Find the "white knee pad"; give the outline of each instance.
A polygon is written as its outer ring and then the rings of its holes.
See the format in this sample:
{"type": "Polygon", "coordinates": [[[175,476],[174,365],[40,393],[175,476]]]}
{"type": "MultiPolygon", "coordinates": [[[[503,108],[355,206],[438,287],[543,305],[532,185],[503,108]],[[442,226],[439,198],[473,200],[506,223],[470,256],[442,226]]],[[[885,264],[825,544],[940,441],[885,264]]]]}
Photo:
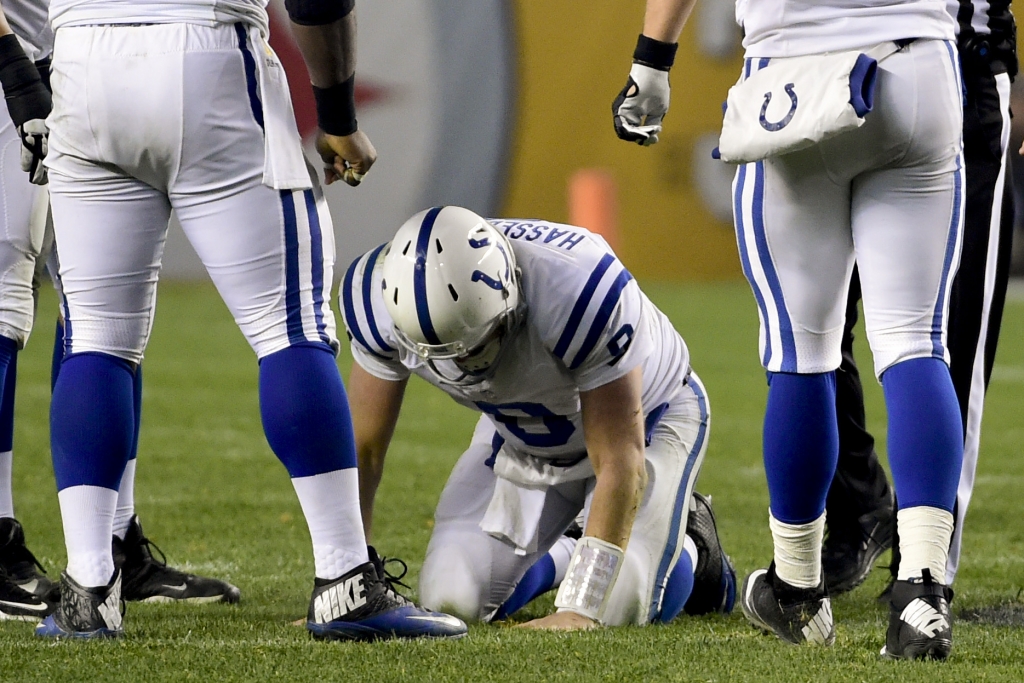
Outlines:
{"type": "Polygon", "coordinates": [[[419,581],[419,598],[422,605],[428,609],[439,611],[454,615],[467,622],[480,622],[485,616],[482,612],[484,600],[477,570],[469,557],[456,551],[450,552],[429,552],[422,568],[419,581]]]}

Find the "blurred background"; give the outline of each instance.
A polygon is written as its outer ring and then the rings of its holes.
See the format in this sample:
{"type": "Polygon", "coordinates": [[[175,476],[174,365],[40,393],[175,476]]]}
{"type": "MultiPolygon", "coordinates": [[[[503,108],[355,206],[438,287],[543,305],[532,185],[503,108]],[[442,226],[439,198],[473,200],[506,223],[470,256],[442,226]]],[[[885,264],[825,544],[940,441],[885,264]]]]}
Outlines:
{"type": "MultiPolygon", "coordinates": [[[[389,0],[358,3],[359,59],[357,74],[358,119],[380,153],[378,162],[359,189],[336,184],[326,190],[339,246],[335,279],[355,257],[388,239],[405,219],[421,209],[438,204],[462,204],[484,215],[568,221],[580,215],[571,211],[570,192],[599,194],[605,217],[615,215],[612,242],[632,273],[645,280],[700,281],[742,278],[732,230],[730,194],[732,167],[711,158],[721,124],[721,104],[741,68],[741,36],[734,20],[734,0],[700,0],[684,34],[672,74],[673,101],[659,144],[646,149],[617,140],[611,127],[610,104],[624,82],[643,15],[644,0],[619,2],[511,0],[389,0]]],[[[299,127],[308,142],[316,127],[312,95],[304,65],[290,35],[282,0],[271,0],[272,42],[288,72],[299,127]]],[[[176,225],[171,232],[164,260],[165,278],[205,280],[205,271],[176,225]]],[[[1012,154],[1018,199],[1014,271],[1024,276],[1024,160],[1012,154]]],[[[1024,78],[1014,86],[1015,110],[1024,112],[1024,78]]],[[[1024,137],[1024,121],[1016,120],[1011,142],[1016,150],[1024,137]]],[[[1024,0],[1013,2],[1022,17],[1024,0]]],[[[320,165],[310,146],[308,156],[320,165]]]]}

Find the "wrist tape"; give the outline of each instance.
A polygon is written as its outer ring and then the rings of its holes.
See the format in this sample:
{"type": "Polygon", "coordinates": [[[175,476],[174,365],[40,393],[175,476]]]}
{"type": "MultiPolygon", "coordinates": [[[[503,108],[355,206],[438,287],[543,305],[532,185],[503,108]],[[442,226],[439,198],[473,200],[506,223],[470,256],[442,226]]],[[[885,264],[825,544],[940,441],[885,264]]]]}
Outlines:
{"type": "Polygon", "coordinates": [[[632,61],[662,71],[669,71],[673,65],[679,43],[665,43],[641,34],[638,38],[632,61]]]}
{"type": "Polygon", "coordinates": [[[337,136],[345,136],[350,135],[358,129],[355,113],[355,75],[343,82],[327,88],[320,88],[313,86],[319,127],[326,133],[337,136]]]}
{"type": "Polygon", "coordinates": [[[605,609],[620,568],[624,554],[622,549],[608,542],[589,536],[584,536],[577,543],[571,558],[566,575],[559,588],[555,602],[558,611],[571,611],[600,622],[603,618],[605,609]]]}

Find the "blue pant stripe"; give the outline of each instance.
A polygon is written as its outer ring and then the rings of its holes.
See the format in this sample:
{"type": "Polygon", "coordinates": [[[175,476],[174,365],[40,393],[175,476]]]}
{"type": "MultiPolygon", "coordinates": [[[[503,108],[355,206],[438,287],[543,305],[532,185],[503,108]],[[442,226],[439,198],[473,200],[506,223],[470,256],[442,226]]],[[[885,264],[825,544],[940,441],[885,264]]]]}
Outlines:
{"type": "Polygon", "coordinates": [[[387,244],[382,244],[371,252],[364,267],[362,283],[362,293],[364,312],[370,333],[381,349],[388,352],[395,352],[394,348],[386,343],[377,327],[372,305],[372,274],[379,255],[387,244]]]}
{"type": "Polygon", "coordinates": [[[286,267],[285,278],[286,292],[285,296],[288,338],[291,344],[300,343],[306,341],[302,323],[299,274],[299,253],[297,227],[294,198],[292,190],[280,190],[284,227],[286,267]]]}
{"type": "Polygon", "coordinates": [[[944,358],[945,349],[943,343],[943,323],[946,313],[948,288],[950,284],[952,265],[955,259],[957,242],[961,228],[961,210],[963,177],[962,154],[957,157],[954,173],[954,194],[951,219],[947,239],[942,272],[933,316],[931,333],[933,357],[944,358]]]}
{"type": "Polygon", "coordinates": [[[240,50],[242,54],[247,86],[248,95],[253,116],[260,128],[264,130],[264,118],[262,104],[259,98],[256,64],[253,56],[248,47],[248,39],[246,27],[243,23],[237,21],[234,25],[238,39],[240,50]]]}
{"type": "Polygon", "coordinates": [[[708,420],[707,400],[699,380],[692,376],[688,383],[697,397],[701,422],[695,442],[688,455],[673,508],[671,524],[665,549],[657,570],[648,618],[651,622],[658,618],[672,559],[676,555],[682,523],[684,506],[689,506],[685,496],[689,482],[706,437],[708,420]]]}
{"type": "MultiPolygon", "coordinates": [[[[765,177],[764,162],[760,161],[755,163],[755,185],[753,197],[752,217],[755,239],[759,260],[765,275],[778,315],[782,352],[781,372],[797,372],[797,360],[792,325],[786,307],[779,279],[775,269],[767,242],[764,221],[765,177]]],[[[770,331],[770,319],[766,318],[765,322],[769,329],[766,334],[770,331]]]]}
{"type": "Polygon", "coordinates": [[[600,282],[609,268],[615,262],[615,256],[606,253],[601,259],[589,277],[571,311],[565,327],[553,350],[553,354],[563,359],[578,329],[584,315],[600,282]]]}
{"type": "Polygon", "coordinates": [[[768,331],[768,314],[764,298],[756,281],[751,266],[746,240],[746,226],[744,221],[743,200],[743,195],[748,165],[741,165],[738,170],[734,201],[734,208],[735,224],[742,268],[747,279],[750,284],[765,326],[765,347],[763,352],[762,361],[763,366],[767,367],[772,356],[772,346],[771,337],[768,331]]]}
{"type": "Polygon", "coordinates": [[[314,316],[318,338],[325,343],[330,344],[330,340],[326,332],[326,327],[323,317],[324,295],[324,273],[323,250],[322,242],[323,238],[320,224],[317,204],[312,190],[308,189],[303,191],[310,232],[311,279],[314,316]]]}

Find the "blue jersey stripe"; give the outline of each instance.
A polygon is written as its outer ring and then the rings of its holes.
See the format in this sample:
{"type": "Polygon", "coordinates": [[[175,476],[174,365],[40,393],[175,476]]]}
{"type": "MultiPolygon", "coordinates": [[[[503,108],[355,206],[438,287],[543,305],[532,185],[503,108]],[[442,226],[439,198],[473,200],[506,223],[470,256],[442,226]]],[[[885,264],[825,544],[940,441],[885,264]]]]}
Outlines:
{"type": "Polygon", "coordinates": [[[782,359],[780,371],[785,372],[797,372],[797,358],[792,325],[785,304],[780,282],[775,269],[767,242],[764,221],[765,171],[763,160],[755,164],[755,183],[752,212],[755,241],[757,247],[759,260],[763,269],[777,310],[782,348],[782,359]]]}
{"type": "Polygon", "coordinates": [[[571,364],[569,369],[576,369],[583,363],[593,350],[597,342],[608,323],[626,285],[633,279],[631,274],[624,267],[606,294],[584,341],[571,364]]]}
{"type": "Polygon", "coordinates": [[[931,326],[932,352],[935,357],[944,359],[945,351],[942,341],[942,326],[946,309],[947,287],[949,285],[950,273],[956,252],[956,246],[961,225],[960,216],[962,197],[962,154],[957,157],[953,179],[954,183],[954,198],[950,223],[947,239],[941,278],[931,326]]]}
{"type": "Polygon", "coordinates": [[[669,533],[664,551],[658,567],[648,617],[651,622],[660,616],[660,610],[671,562],[678,546],[683,517],[684,506],[689,506],[686,494],[689,482],[706,437],[708,414],[706,397],[699,381],[694,379],[688,383],[697,397],[699,410],[700,424],[694,444],[687,456],[686,462],[673,508],[669,533]]]}
{"type": "Polygon", "coordinates": [[[429,344],[442,344],[434,329],[430,318],[426,285],[426,258],[432,229],[438,215],[443,207],[434,207],[427,212],[421,224],[416,243],[416,258],[413,277],[414,295],[417,312],[418,320],[425,339],[429,344]]]}
{"type": "Polygon", "coordinates": [[[746,240],[746,226],[744,222],[743,195],[747,169],[747,165],[741,165],[738,170],[734,200],[734,210],[737,239],[741,260],[742,269],[750,285],[766,328],[765,339],[765,347],[762,357],[762,363],[766,368],[772,355],[772,348],[771,337],[767,329],[768,322],[767,311],[764,298],[754,277],[750,261],[746,240]]]}
{"type": "Polygon", "coordinates": [[[376,352],[368,343],[360,328],[354,305],[354,273],[363,257],[359,257],[353,261],[347,270],[342,285],[342,302],[345,320],[348,330],[352,337],[367,351],[378,358],[387,359],[386,357],[376,352]]]}
{"type": "Polygon", "coordinates": [[[396,350],[386,343],[380,333],[377,327],[372,307],[372,274],[380,253],[388,245],[382,244],[370,253],[363,271],[362,290],[364,312],[370,332],[372,336],[381,349],[388,352],[393,352],[396,350]]]}
{"type": "Polygon", "coordinates": [[[554,355],[563,359],[577,331],[596,289],[607,270],[616,259],[612,254],[605,254],[591,274],[573,308],[566,325],[553,351],[554,355]]]}
{"type": "Polygon", "coordinates": [[[299,265],[297,225],[294,198],[291,190],[280,190],[284,226],[286,270],[285,275],[286,292],[285,294],[287,329],[290,344],[294,344],[306,341],[302,324],[299,273],[299,265]]]}
{"type": "Polygon", "coordinates": [[[262,104],[259,98],[258,89],[257,73],[255,60],[247,45],[247,32],[244,23],[238,22],[234,24],[238,39],[239,47],[242,54],[244,68],[246,79],[248,95],[253,116],[260,128],[264,130],[264,118],[262,104]]]}
{"type": "Polygon", "coordinates": [[[324,272],[322,234],[316,202],[313,191],[308,189],[303,191],[310,230],[310,243],[311,275],[314,315],[318,337],[325,343],[330,344],[330,340],[326,332],[326,326],[323,319],[324,289],[324,272]]]}

